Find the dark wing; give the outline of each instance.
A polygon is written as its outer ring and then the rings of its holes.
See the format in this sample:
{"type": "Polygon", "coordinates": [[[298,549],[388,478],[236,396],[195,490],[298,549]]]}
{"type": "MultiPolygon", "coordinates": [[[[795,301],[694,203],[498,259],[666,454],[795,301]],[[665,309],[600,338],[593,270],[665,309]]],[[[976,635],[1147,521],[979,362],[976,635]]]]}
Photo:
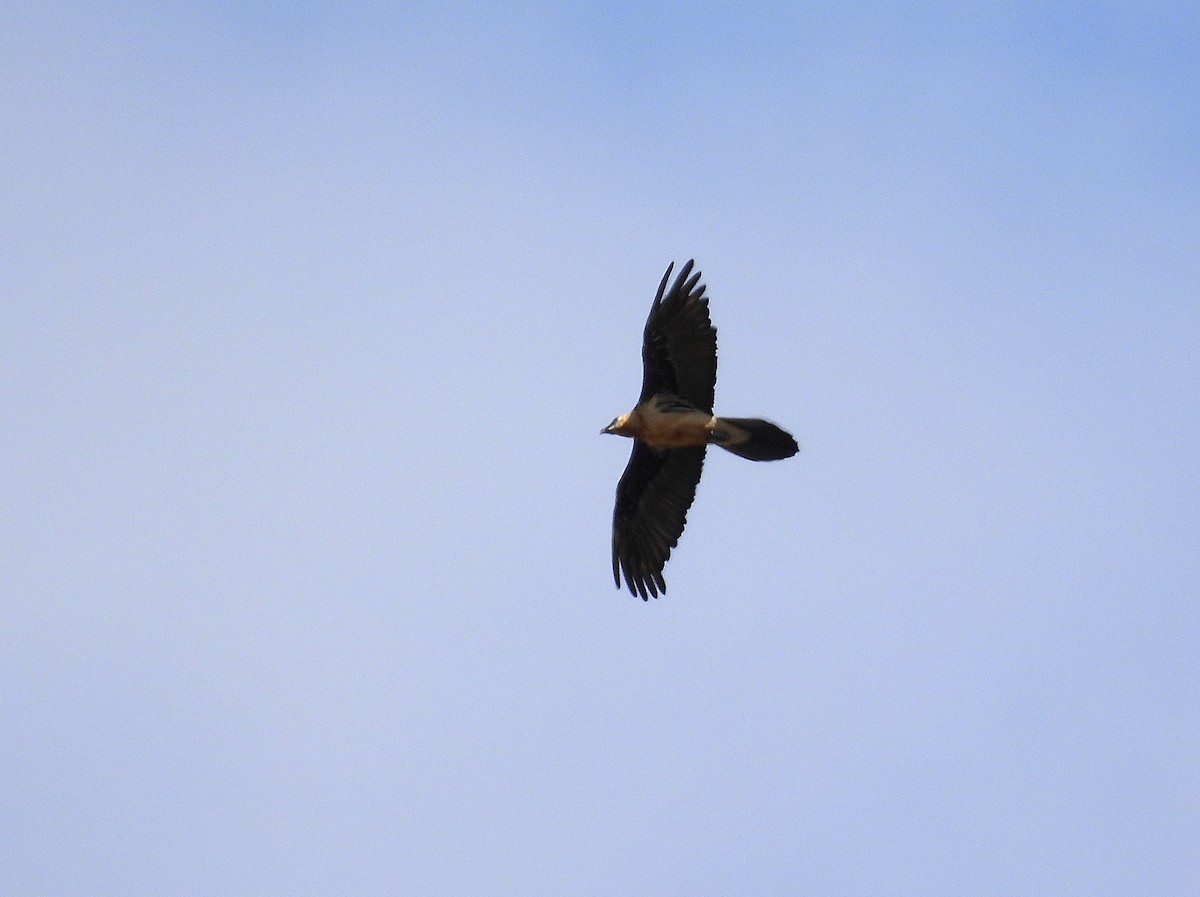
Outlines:
{"type": "Polygon", "coordinates": [[[660,284],[645,327],[643,349],[644,377],[639,404],[659,392],[673,393],[699,409],[712,414],[717,362],[716,331],[710,320],[704,284],[699,284],[700,273],[691,274],[694,262],[690,260],[681,268],[673,286],[663,295],[674,264],[669,265],[660,284]]]}
{"type": "Polygon", "coordinates": [[[705,445],[657,450],[635,439],[630,459],[618,485],[613,524],[613,575],[619,589],[622,571],[630,592],[648,601],[648,596],[667,591],[662,571],[686,524],[686,514],[693,500],[705,457],[705,445]]]}

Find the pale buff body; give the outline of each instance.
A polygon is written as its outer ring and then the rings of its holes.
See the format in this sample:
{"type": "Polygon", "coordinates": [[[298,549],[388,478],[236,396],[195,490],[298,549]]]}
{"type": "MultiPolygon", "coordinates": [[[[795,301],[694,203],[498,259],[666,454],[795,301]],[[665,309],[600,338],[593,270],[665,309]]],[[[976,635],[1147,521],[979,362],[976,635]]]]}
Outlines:
{"type": "Polygon", "coordinates": [[[663,411],[656,397],[639,405],[627,414],[619,416],[607,432],[636,438],[656,447],[676,447],[705,445],[722,441],[723,433],[715,433],[722,422],[718,417],[696,410],[675,410],[663,411]]]}

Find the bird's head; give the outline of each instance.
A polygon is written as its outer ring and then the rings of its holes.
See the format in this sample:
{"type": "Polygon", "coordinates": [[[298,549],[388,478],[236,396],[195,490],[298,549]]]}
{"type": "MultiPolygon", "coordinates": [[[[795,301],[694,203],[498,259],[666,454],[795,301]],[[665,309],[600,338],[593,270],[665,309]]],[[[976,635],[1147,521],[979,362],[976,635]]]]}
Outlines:
{"type": "Polygon", "coordinates": [[[629,418],[629,414],[623,414],[615,419],[601,431],[601,434],[630,435],[626,430],[629,418]]]}

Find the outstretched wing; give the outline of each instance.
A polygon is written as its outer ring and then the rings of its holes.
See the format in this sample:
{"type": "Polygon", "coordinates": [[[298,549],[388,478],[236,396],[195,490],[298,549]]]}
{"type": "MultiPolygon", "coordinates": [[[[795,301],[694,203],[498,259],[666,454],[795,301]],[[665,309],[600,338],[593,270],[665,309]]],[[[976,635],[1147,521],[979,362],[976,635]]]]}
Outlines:
{"type": "Polygon", "coordinates": [[[687,512],[693,500],[705,457],[706,446],[657,449],[635,440],[630,459],[618,485],[613,523],[613,571],[615,583],[620,587],[622,572],[629,591],[645,600],[666,591],[663,568],[685,527],[687,512]]]}
{"type": "Polygon", "coordinates": [[[694,262],[690,259],[681,269],[673,285],[664,293],[674,264],[669,265],[662,279],[644,330],[643,354],[644,374],[640,403],[661,392],[676,394],[700,410],[712,413],[717,363],[716,331],[710,320],[704,284],[699,284],[700,273],[691,274],[694,262]]]}

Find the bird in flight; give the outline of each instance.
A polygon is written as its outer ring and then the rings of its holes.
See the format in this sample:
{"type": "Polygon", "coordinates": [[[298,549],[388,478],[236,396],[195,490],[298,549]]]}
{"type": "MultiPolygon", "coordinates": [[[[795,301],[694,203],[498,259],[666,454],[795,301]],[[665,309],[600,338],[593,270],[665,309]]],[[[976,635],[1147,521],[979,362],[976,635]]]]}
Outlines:
{"type": "Polygon", "coordinates": [[[779,460],[793,456],[800,450],[793,436],[774,424],[757,418],[714,417],[713,408],[717,364],[716,331],[710,320],[704,286],[689,259],[667,291],[674,262],[664,273],[645,326],[643,338],[643,385],[636,407],[615,419],[601,432],[629,437],[635,440],[630,458],[618,485],[613,520],[612,562],[614,579],[619,590],[622,573],[629,591],[645,600],[666,591],[663,569],[684,528],[702,470],[707,445],[713,444],[752,461],[779,460]]]}

